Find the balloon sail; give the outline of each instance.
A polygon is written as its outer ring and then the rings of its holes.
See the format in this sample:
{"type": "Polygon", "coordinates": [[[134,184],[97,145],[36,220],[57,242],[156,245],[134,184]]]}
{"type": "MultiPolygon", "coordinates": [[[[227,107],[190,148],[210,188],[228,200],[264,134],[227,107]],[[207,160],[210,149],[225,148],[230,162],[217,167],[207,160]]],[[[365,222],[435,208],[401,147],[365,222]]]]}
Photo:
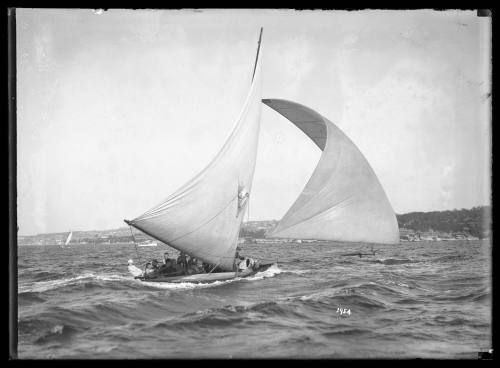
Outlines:
{"type": "Polygon", "coordinates": [[[300,195],[269,236],[275,238],[315,239],[341,241],[395,244],[399,242],[399,229],[393,209],[378,179],[364,156],[350,139],[334,124],[312,109],[294,102],[278,99],[263,99],[264,103],[288,119],[306,134],[323,152],[311,177],[300,195]]]}
{"type": "Polygon", "coordinates": [[[261,46],[262,28],[261,30],[250,90],[233,132],[217,155],[205,169],[162,202],[138,217],[126,223],[180,251],[208,263],[216,265],[225,270],[232,270],[239,232],[251,190],[256,158],[260,126],[262,77],[261,66],[261,46]]]}

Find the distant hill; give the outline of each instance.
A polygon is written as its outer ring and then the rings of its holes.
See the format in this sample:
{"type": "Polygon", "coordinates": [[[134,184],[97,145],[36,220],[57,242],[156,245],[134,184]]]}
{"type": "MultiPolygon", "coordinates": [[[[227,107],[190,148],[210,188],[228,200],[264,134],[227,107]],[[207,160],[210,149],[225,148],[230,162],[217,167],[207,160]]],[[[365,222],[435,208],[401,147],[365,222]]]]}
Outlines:
{"type": "Polygon", "coordinates": [[[479,206],[468,209],[426,212],[413,212],[405,214],[396,215],[398,223],[400,229],[404,228],[422,232],[429,231],[433,231],[453,233],[468,233],[479,238],[487,237],[490,235],[491,223],[491,206],[479,206]]]}
{"type": "MultiPolygon", "coordinates": [[[[426,212],[413,212],[405,214],[396,214],[399,228],[404,229],[413,230],[417,232],[426,232],[431,231],[456,234],[460,233],[472,235],[481,239],[490,236],[491,218],[491,206],[483,206],[468,209],[426,212]]],[[[265,238],[267,234],[271,232],[279,221],[274,220],[272,221],[255,221],[243,223],[240,233],[240,237],[265,238]]]]}

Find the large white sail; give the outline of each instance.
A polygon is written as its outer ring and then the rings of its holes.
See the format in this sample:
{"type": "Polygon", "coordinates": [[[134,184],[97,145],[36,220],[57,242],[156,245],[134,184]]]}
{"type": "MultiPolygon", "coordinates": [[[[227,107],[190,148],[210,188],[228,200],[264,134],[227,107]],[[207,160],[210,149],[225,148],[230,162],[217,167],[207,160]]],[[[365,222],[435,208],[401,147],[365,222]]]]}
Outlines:
{"type": "Polygon", "coordinates": [[[261,67],[262,52],[260,44],[262,29],[252,79],[250,90],[233,132],[217,155],[204,170],[162,202],[137,218],[126,222],[147,234],[177,249],[208,263],[215,264],[226,270],[232,269],[240,227],[251,190],[254,171],[260,126],[261,104],[261,88],[262,84],[261,67]]]}
{"type": "Polygon", "coordinates": [[[312,139],[323,152],[316,168],[301,194],[269,236],[276,238],[316,239],[357,242],[386,243],[390,244],[399,243],[399,230],[393,209],[376,175],[363,155],[351,140],[334,124],[310,108],[290,101],[277,99],[264,99],[264,103],[288,119],[312,139]]]}
{"type": "Polygon", "coordinates": [[[66,246],[70,243],[73,233],[71,232],[70,232],[65,242],[65,246],[66,246]]]}

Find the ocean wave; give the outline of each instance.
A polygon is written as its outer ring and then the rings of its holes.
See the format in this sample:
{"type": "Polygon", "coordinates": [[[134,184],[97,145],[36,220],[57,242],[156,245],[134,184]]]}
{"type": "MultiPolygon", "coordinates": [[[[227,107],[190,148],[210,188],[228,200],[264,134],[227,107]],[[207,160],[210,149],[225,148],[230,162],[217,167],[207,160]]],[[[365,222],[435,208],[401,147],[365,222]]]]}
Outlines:
{"type": "Polygon", "coordinates": [[[307,274],[312,272],[312,270],[287,270],[285,269],[281,271],[284,273],[289,273],[299,275],[307,274]]]}
{"type": "Polygon", "coordinates": [[[35,344],[60,343],[65,343],[76,334],[84,330],[86,328],[77,328],[74,324],[63,321],[64,319],[57,315],[44,315],[46,314],[24,318],[20,318],[18,324],[18,334],[21,339],[25,339],[27,338],[35,344]]]}
{"type": "Polygon", "coordinates": [[[319,342],[315,340],[314,340],[309,336],[305,335],[301,335],[299,336],[295,336],[286,338],[281,341],[280,340],[280,344],[290,345],[294,346],[297,344],[308,344],[312,345],[312,344],[316,345],[320,343],[319,342]]]}
{"type": "Polygon", "coordinates": [[[45,321],[39,318],[19,318],[18,325],[18,331],[19,335],[29,335],[33,334],[37,331],[40,331],[46,329],[49,324],[45,321]]]}
{"type": "Polygon", "coordinates": [[[335,337],[350,336],[357,336],[362,335],[373,334],[372,330],[356,328],[343,328],[345,329],[341,329],[325,332],[322,333],[322,336],[329,338],[335,337]]]}
{"type": "Polygon", "coordinates": [[[472,301],[479,302],[483,302],[490,301],[491,299],[491,293],[490,291],[486,291],[484,292],[480,292],[476,294],[476,295],[472,297],[472,301]]]}
{"type": "Polygon", "coordinates": [[[186,314],[176,318],[168,318],[155,323],[151,326],[144,325],[143,328],[147,329],[152,328],[159,328],[182,329],[189,330],[201,328],[222,327],[227,327],[237,325],[250,325],[263,324],[268,327],[282,325],[286,319],[303,319],[308,317],[297,310],[296,306],[282,301],[266,301],[234,305],[230,305],[202,310],[186,314]]]}
{"type": "Polygon", "coordinates": [[[107,281],[111,282],[122,281],[130,282],[130,277],[114,274],[103,274],[85,273],[83,274],[72,277],[45,281],[31,282],[20,284],[18,290],[19,294],[28,293],[39,293],[48,291],[69,286],[77,285],[85,283],[89,281],[107,281]]]}
{"type": "Polygon", "coordinates": [[[22,306],[31,304],[36,303],[42,303],[46,301],[45,299],[41,297],[38,293],[32,292],[25,292],[23,293],[19,293],[18,296],[18,304],[22,306]]]}
{"type": "Polygon", "coordinates": [[[327,305],[333,308],[344,307],[366,310],[381,309],[389,309],[393,307],[392,302],[389,302],[387,296],[391,296],[393,300],[401,299],[405,294],[386,286],[377,284],[372,281],[367,283],[361,283],[353,285],[339,285],[336,287],[303,295],[288,297],[284,299],[289,302],[299,301],[313,306],[317,304],[322,305],[327,305]]]}
{"type": "Polygon", "coordinates": [[[454,290],[450,290],[449,292],[441,293],[438,295],[432,297],[433,300],[441,302],[452,302],[473,301],[477,302],[484,301],[489,301],[491,297],[491,292],[483,289],[479,289],[464,293],[463,292],[457,295],[454,290]]]}
{"type": "Polygon", "coordinates": [[[455,254],[438,257],[433,259],[432,261],[435,262],[444,262],[442,263],[448,262],[452,262],[469,260],[473,258],[472,255],[468,255],[464,253],[458,253],[460,254],[455,254]]]}
{"type": "Polygon", "coordinates": [[[394,258],[380,258],[378,259],[372,260],[368,260],[365,262],[380,263],[378,264],[391,265],[406,264],[413,263],[417,263],[421,261],[412,260],[403,258],[402,259],[394,258]]]}
{"type": "Polygon", "coordinates": [[[33,281],[45,281],[54,280],[60,278],[64,276],[64,274],[60,272],[46,271],[33,271],[29,273],[33,281]]]}
{"type": "Polygon", "coordinates": [[[33,342],[36,344],[44,344],[56,342],[61,343],[68,343],[68,340],[72,338],[75,334],[79,332],[79,330],[72,326],[62,324],[58,324],[47,330],[42,332],[41,336],[40,336],[33,342]]]}

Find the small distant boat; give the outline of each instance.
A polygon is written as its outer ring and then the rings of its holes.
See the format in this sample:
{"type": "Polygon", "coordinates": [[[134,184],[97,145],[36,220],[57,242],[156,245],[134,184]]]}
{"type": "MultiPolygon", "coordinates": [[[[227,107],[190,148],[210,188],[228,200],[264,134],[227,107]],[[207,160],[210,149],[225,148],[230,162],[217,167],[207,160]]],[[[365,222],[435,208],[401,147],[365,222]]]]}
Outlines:
{"type": "Polygon", "coordinates": [[[155,247],[159,244],[156,242],[154,242],[150,240],[148,240],[137,244],[137,246],[142,247],[155,247]]]}
{"type": "Polygon", "coordinates": [[[65,242],[63,246],[62,244],[61,247],[65,247],[68,246],[72,238],[73,232],[70,232],[67,237],[65,242]]]}

